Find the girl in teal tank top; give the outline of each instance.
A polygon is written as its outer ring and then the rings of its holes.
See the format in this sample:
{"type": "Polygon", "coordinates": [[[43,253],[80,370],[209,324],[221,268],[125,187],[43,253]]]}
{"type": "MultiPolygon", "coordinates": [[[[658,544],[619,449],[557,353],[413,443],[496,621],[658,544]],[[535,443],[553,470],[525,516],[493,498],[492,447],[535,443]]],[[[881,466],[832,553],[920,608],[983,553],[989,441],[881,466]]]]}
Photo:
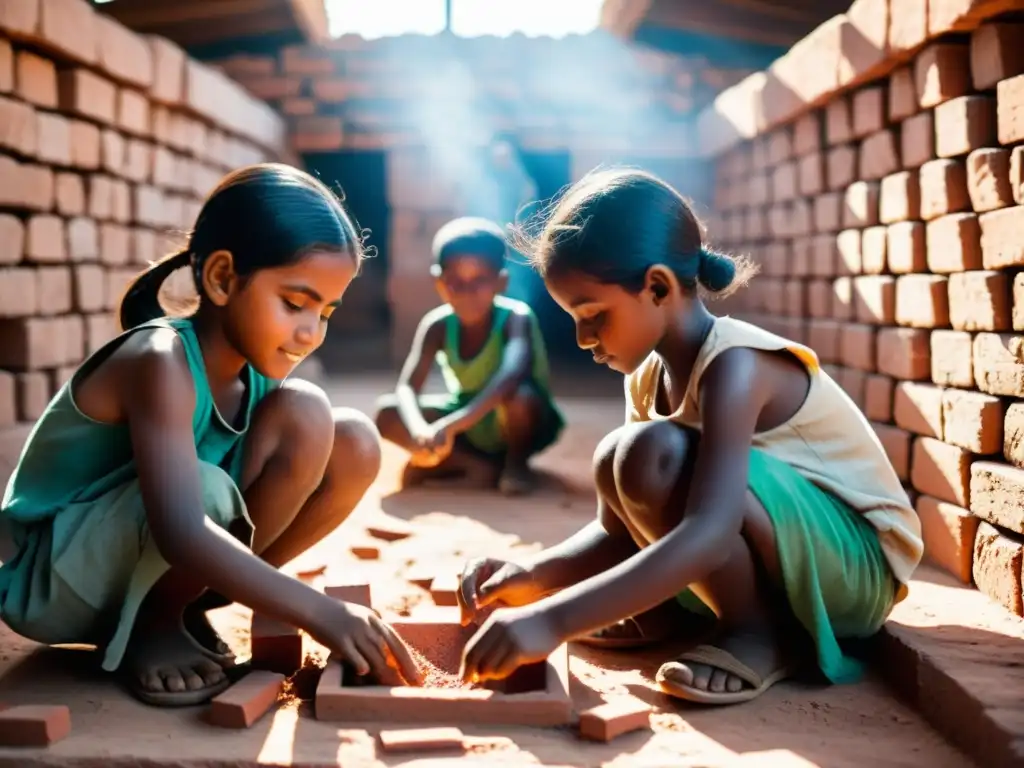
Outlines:
{"type": "Polygon", "coordinates": [[[435,235],[433,275],[444,305],[428,313],[421,321],[394,395],[380,398],[376,422],[382,436],[412,453],[404,481],[412,483],[435,477],[469,475],[471,482],[496,483],[503,492],[513,494],[529,491],[535,480],[527,462],[555,442],[564,426],[564,419],[550,392],[548,359],[537,319],[528,305],[501,295],[507,284],[503,230],[487,220],[467,216],[448,223],[435,235]],[[448,393],[441,395],[425,395],[420,392],[435,361],[442,372],[448,393]]]}
{"type": "Polygon", "coordinates": [[[201,703],[227,687],[231,656],[205,619],[205,609],[234,601],[306,631],[360,671],[382,674],[397,664],[407,682],[419,682],[419,671],[395,633],[367,608],[334,600],[277,570],[339,526],[375,478],[381,458],[376,433],[368,418],[349,409],[332,409],[322,390],[285,377],[323,341],[327,320],[357,272],[363,253],[359,231],[334,195],[322,183],[287,165],[263,164],[230,173],[207,198],[185,249],[151,266],[128,288],[119,310],[123,333],[92,355],[54,397],[30,435],[3,497],[0,513],[18,552],[0,568],[0,617],[15,631],[38,642],[93,644],[103,649],[103,669],[121,672],[130,690],[146,703],[171,706],[201,703]],[[190,317],[166,318],[157,296],[163,282],[175,269],[188,267],[200,297],[190,317]]]}

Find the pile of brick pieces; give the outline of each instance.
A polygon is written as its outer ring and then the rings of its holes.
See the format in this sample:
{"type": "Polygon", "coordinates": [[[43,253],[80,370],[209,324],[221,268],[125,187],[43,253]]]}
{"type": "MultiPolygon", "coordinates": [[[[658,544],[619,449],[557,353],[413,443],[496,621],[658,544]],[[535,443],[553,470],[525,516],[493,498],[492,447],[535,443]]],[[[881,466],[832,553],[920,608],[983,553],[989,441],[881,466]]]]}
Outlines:
{"type": "Polygon", "coordinates": [[[95,10],[87,0],[21,0],[0,4],[0,376],[0,431],[35,420],[78,363],[118,332],[115,309],[129,280],[150,262],[170,251],[193,224],[202,200],[228,170],[247,164],[280,157],[285,143],[284,122],[274,111],[216,70],[190,59],[168,39],[138,35],[95,10]]]}
{"type": "Polygon", "coordinates": [[[727,301],[723,309],[809,345],[870,421],[921,516],[928,559],[1022,616],[1021,571],[1024,549],[1024,361],[1024,280],[1018,273],[1024,257],[1024,23],[990,15],[1024,3],[944,2],[919,3],[858,0],[847,15],[831,20],[793,50],[757,83],[745,83],[720,98],[717,114],[703,117],[709,127],[734,110],[734,126],[756,136],[723,152],[717,164],[716,213],[709,228],[717,243],[735,252],[752,254],[762,272],[750,289],[727,301]],[[818,74],[817,93],[801,93],[788,118],[779,91],[787,67],[818,74]],[[843,46],[852,29],[879,54],[873,57],[843,46]],[[736,99],[747,88],[743,110],[736,99]],[[748,98],[759,87],[762,100],[748,98]]]}

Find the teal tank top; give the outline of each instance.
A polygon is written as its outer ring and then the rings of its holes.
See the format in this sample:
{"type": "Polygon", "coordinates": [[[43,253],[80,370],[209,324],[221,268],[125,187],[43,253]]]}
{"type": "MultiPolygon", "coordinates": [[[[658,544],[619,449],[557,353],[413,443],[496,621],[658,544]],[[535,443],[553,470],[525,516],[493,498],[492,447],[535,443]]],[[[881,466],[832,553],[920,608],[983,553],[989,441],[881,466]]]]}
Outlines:
{"type": "Polygon", "coordinates": [[[531,373],[532,382],[542,393],[549,394],[549,367],[544,340],[536,317],[531,308],[523,302],[499,295],[495,297],[491,333],[479,353],[470,359],[463,360],[460,355],[460,326],[457,317],[448,304],[431,311],[433,316],[427,319],[431,323],[443,318],[445,326],[445,339],[442,349],[437,352],[436,358],[449,392],[454,395],[473,395],[482,390],[497,372],[501,364],[505,343],[504,328],[509,317],[512,313],[527,317],[530,328],[533,357],[531,373]]]}
{"type": "Polygon", "coordinates": [[[147,328],[169,327],[177,333],[183,344],[195,387],[196,404],[193,416],[193,429],[198,458],[226,470],[236,483],[240,481],[243,441],[255,406],[280,383],[264,377],[250,366],[246,366],[247,387],[237,428],[227,423],[217,410],[209,386],[200,345],[190,318],[160,318],[126,331],[93,354],[59,390],[31,431],[3,497],[0,513],[10,521],[16,544],[22,539],[26,528],[52,518],[70,504],[93,500],[133,478],[136,474],[128,424],[108,424],[91,419],[78,409],[72,394],[72,383],[107,357],[131,334],[147,328]]]}

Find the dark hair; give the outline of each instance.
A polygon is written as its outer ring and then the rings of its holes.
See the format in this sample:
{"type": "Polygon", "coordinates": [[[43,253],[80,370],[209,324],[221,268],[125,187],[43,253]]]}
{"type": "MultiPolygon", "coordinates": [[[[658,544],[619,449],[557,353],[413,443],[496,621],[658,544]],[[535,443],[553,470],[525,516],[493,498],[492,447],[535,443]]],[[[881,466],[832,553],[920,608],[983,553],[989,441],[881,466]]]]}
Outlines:
{"type": "Polygon", "coordinates": [[[506,258],[506,233],[493,221],[478,217],[460,217],[445,224],[436,232],[432,245],[433,257],[437,266],[443,269],[447,261],[456,256],[469,255],[479,258],[498,271],[504,270],[506,258]]]}
{"type": "Polygon", "coordinates": [[[687,200],[668,184],[651,173],[636,169],[620,168],[594,171],[573,185],[542,214],[545,220],[538,236],[530,226],[518,226],[514,232],[521,249],[542,276],[578,271],[602,283],[615,284],[631,292],[638,292],[644,287],[647,271],[657,263],[672,269],[683,286],[696,290],[699,286],[718,296],[727,295],[748,281],[758,269],[749,260],[730,256],[713,250],[705,244],[702,225],[687,200]]]}
{"type": "Polygon", "coordinates": [[[259,270],[296,262],[314,250],[349,252],[358,265],[368,254],[363,244],[363,234],[346,212],[340,199],[325,184],[299,169],[283,164],[265,163],[245,167],[229,173],[208,196],[199,213],[185,248],[154,263],[131,283],[123,296],[119,311],[120,325],[126,330],[167,314],[159,299],[160,289],[167,278],[178,269],[189,266],[201,299],[201,277],[204,260],[213,252],[224,249],[232,253],[235,271],[243,278],[259,270]]]}

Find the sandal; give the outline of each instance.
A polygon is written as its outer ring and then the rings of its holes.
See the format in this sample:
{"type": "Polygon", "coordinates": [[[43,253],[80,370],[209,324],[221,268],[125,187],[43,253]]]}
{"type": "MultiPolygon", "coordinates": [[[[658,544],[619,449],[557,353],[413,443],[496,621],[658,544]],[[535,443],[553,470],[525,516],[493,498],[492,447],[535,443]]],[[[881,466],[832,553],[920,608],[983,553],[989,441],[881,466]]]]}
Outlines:
{"type": "Polygon", "coordinates": [[[654,636],[646,635],[640,625],[635,619],[631,617],[598,630],[577,640],[580,644],[590,647],[606,649],[637,649],[657,645],[668,639],[669,634],[654,636]]]}
{"type": "Polygon", "coordinates": [[[661,690],[671,696],[685,700],[702,704],[723,705],[747,702],[758,697],[775,684],[791,676],[795,672],[790,665],[785,665],[763,678],[727,651],[711,645],[699,645],[694,648],[681,654],[676,660],[662,665],[657,674],[656,680],[661,690]],[[665,673],[680,662],[685,662],[706,665],[728,673],[740,679],[750,687],[737,692],[713,692],[678,683],[670,679],[665,673]]]}

